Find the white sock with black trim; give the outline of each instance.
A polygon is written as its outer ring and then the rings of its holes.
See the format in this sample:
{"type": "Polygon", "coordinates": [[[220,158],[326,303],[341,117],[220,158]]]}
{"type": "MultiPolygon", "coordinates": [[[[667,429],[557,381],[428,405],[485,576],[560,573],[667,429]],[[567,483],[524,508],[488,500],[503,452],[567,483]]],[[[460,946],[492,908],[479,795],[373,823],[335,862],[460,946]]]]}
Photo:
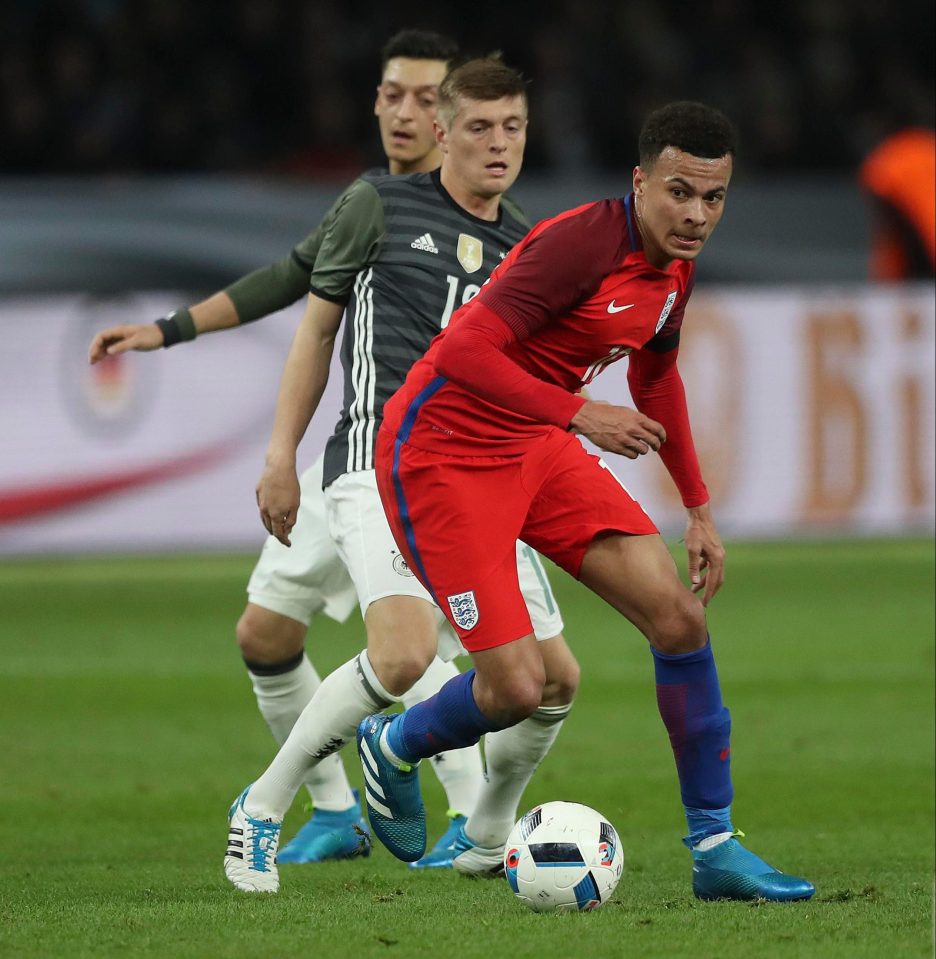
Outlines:
{"type": "MultiPolygon", "coordinates": [[[[321,678],[304,652],[295,660],[283,664],[284,669],[246,662],[259,710],[279,747],[284,743],[302,712],[321,684],[321,678]]],[[[344,811],[356,803],[340,755],[334,754],[327,757],[310,770],[304,781],[315,808],[328,811],[344,811]]]]}
{"type": "Polygon", "coordinates": [[[485,848],[495,848],[504,844],[518,817],[518,807],[524,790],[558,735],[563,722],[572,707],[568,704],[560,706],[542,706],[519,724],[485,735],[486,780],[482,787],[477,804],[466,825],[466,832],[475,844],[485,848]]]}
{"type": "Polygon", "coordinates": [[[359,722],[369,714],[386,708],[393,700],[378,682],[365,652],[339,667],[322,681],[312,698],[303,710],[270,766],[252,785],[245,801],[245,809],[251,816],[281,820],[310,770],[354,739],[359,722]]]}

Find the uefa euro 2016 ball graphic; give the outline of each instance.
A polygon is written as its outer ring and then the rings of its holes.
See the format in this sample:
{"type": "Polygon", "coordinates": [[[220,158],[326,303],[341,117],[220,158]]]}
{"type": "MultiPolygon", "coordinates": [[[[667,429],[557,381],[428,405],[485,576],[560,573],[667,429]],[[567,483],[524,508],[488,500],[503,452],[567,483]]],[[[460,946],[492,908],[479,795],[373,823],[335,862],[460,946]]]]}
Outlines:
{"type": "Polygon", "coordinates": [[[623,872],[623,852],[618,834],[607,818],[588,806],[574,802],[554,801],[538,806],[526,813],[514,826],[506,842],[504,863],[506,876],[513,891],[529,908],[536,912],[592,910],[605,903],[611,896],[623,872]]]}

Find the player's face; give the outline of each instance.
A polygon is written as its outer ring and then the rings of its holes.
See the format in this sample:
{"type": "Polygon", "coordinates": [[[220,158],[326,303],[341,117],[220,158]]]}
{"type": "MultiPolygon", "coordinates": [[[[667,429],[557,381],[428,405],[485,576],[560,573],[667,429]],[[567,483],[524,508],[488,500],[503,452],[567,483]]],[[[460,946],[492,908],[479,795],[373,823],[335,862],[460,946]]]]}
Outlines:
{"type": "Polygon", "coordinates": [[[520,172],[526,140],[527,120],[526,101],[521,95],[488,101],[481,101],[462,97],[457,100],[457,110],[447,131],[437,120],[436,133],[440,148],[445,156],[444,165],[445,182],[474,197],[485,198],[499,196],[511,187],[520,172]]]}
{"type": "Polygon", "coordinates": [[[715,159],[700,158],[668,146],[649,169],[637,167],[634,172],[635,209],[647,259],[653,265],[661,269],[674,259],[692,260],[696,257],[722,217],[727,189],[732,171],[732,159],[730,155],[715,159]]]}
{"type": "Polygon", "coordinates": [[[434,135],[433,124],[436,114],[438,87],[446,72],[447,64],[443,61],[397,57],[387,61],[377,93],[374,112],[378,120],[383,148],[388,158],[391,173],[397,174],[429,171],[438,167],[441,161],[434,135]]]}

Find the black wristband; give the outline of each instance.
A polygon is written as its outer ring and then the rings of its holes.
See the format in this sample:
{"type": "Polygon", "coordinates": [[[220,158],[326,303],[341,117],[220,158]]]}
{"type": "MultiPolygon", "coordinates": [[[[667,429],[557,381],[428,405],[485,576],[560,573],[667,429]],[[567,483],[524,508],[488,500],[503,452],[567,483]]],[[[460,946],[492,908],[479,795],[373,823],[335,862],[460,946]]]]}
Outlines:
{"type": "Polygon", "coordinates": [[[170,313],[167,317],[158,319],[154,322],[162,332],[164,339],[163,347],[167,348],[179,342],[195,339],[197,333],[192,316],[187,308],[183,308],[170,313]]]}

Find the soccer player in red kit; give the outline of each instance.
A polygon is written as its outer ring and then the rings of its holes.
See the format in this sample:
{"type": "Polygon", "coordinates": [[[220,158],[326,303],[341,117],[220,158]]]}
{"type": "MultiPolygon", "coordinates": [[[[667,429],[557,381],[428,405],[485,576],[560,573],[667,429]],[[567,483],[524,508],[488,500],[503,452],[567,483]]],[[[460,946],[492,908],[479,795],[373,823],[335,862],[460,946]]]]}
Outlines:
{"type": "Polygon", "coordinates": [[[730,716],[722,701],[704,610],[722,584],[724,556],[692,441],[684,392],[676,363],[685,307],[694,282],[694,261],[722,215],[736,148],[733,127],[720,112],[701,104],[679,101],[654,112],[642,128],[631,195],[584,205],[540,224],[508,254],[479,295],[457,313],[386,407],[377,447],[377,480],[398,546],[471,652],[475,668],[448,682],[437,695],[393,718],[378,713],[361,723],[358,738],[374,832],[425,838],[425,822],[416,769],[418,761],[524,719],[540,702],[545,674],[517,583],[513,543],[520,538],[578,578],[634,624],[649,641],[654,663],[658,706],[674,750],[693,861],[693,891],[700,898],[795,900],[813,896],[812,883],[776,870],[740,844],[731,817],[730,716]],[[659,451],[688,511],[686,535],[691,589],[683,585],[655,525],[600,458],[586,451],[575,434],[631,459],[659,451]],[[605,366],[627,355],[634,409],[586,400],[579,393],[605,366]]]}

